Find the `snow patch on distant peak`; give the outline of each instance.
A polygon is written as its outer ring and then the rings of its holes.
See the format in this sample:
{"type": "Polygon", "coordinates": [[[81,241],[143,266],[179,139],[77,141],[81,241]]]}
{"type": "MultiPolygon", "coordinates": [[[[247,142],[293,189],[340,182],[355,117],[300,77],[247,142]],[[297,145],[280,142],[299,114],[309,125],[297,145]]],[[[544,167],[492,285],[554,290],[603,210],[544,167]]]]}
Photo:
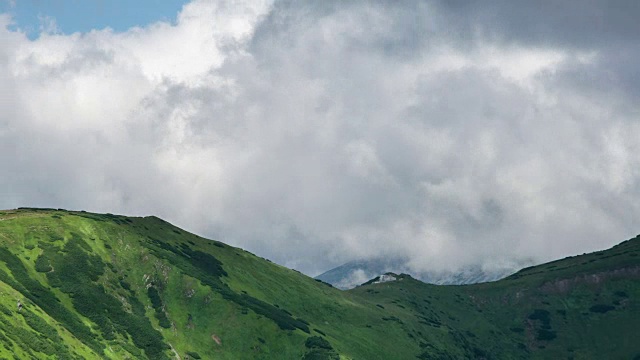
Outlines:
{"type": "Polygon", "coordinates": [[[397,279],[395,275],[388,273],[390,274],[386,274],[380,275],[378,280],[374,282],[374,284],[383,283],[387,282],[396,281],[397,279]]]}

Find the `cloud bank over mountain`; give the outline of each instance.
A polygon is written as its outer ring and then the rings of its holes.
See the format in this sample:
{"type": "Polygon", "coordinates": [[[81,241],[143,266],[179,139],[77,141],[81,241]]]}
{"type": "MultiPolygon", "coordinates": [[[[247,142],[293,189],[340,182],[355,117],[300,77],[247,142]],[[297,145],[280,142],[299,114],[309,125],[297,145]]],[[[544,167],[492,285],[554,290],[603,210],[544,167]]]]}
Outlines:
{"type": "Polygon", "coordinates": [[[173,22],[160,22],[118,33],[106,28],[76,34],[43,33],[35,41],[11,27],[11,16],[0,14],[0,207],[43,206],[140,215],[155,214],[189,230],[236,245],[312,275],[352,259],[386,256],[408,258],[407,266],[417,271],[454,270],[474,263],[488,267],[528,260],[540,261],[605,248],[640,231],[640,67],[637,62],[640,7],[635,1],[542,3],[491,1],[468,5],[447,1],[400,3],[371,2],[239,1],[233,3],[195,0],[184,7],[173,22]]]}

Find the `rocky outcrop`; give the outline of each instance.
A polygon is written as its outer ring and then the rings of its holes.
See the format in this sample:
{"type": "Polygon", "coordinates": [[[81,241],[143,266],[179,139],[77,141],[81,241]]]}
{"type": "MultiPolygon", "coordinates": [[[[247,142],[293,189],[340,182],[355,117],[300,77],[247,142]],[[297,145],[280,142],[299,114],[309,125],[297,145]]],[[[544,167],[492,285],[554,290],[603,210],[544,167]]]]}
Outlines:
{"type": "Polygon", "coordinates": [[[584,274],[569,278],[555,280],[544,283],[540,288],[543,292],[558,294],[556,293],[566,294],[577,286],[584,284],[596,285],[598,286],[608,280],[616,278],[640,278],[640,266],[631,266],[612,270],[589,274],[584,274]]]}

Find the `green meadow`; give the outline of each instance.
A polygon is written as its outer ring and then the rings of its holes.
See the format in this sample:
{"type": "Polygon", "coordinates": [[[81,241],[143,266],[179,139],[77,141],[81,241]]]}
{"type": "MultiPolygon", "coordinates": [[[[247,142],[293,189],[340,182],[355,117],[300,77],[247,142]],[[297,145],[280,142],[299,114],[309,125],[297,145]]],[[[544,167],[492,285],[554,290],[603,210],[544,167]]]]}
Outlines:
{"type": "Polygon", "coordinates": [[[156,217],[132,217],[50,209],[19,209],[0,212],[0,358],[14,359],[442,359],[640,359],[637,331],[640,315],[640,238],[629,239],[608,250],[563,259],[526,269],[498,282],[461,286],[439,286],[422,283],[404,274],[393,274],[395,281],[378,283],[374,281],[345,292],[243,250],[184,231],[156,217]]]}

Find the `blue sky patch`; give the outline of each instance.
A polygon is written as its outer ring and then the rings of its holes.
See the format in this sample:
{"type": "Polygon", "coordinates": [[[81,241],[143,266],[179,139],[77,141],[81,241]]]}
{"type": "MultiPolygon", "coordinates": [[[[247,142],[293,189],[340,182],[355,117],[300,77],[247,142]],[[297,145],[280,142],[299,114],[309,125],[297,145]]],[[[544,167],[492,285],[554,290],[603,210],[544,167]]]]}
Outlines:
{"type": "Polygon", "coordinates": [[[131,27],[147,25],[159,21],[167,21],[174,22],[178,13],[187,1],[183,0],[36,0],[0,0],[0,13],[9,13],[13,18],[14,23],[11,28],[23,30],[31,38],[37,38],[40,32],[55,22],[59,31],[65,34],[70,34],[76,32],[88,32],[93,29],[101,29],[109,27],[118,32],[125,31],[131,27]]]}

